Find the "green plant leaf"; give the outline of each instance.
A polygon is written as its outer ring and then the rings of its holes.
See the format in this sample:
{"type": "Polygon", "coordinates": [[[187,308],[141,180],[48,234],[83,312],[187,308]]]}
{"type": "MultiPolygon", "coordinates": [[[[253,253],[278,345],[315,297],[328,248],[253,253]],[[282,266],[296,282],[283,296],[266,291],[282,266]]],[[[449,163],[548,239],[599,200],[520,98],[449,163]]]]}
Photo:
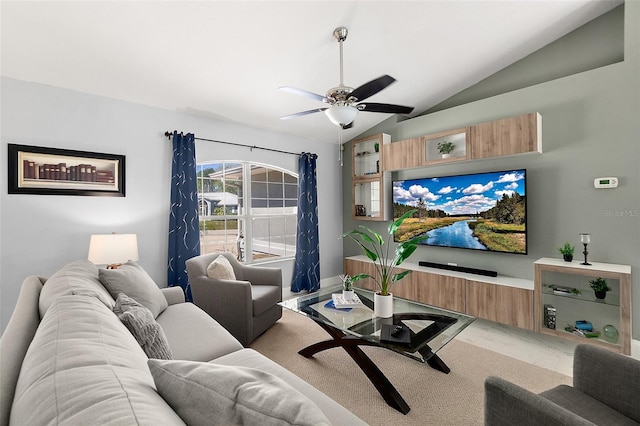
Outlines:
{"type": "Polygon", "coordinates": [[[409,270],[406,270],[406,271],[401,272],[394,275],[392,281],[395,282],[399,281],[400,280],[413,271],[409,270]]]}
{"type": "Polygon", "coordinates": [[[375,241],[367,234],[360,231],[362,235],[366,235],[367,242],[369,242],[372,244],[381,244],[385,243],[381,235],[373,230],[363,225],[358,226],[368,231],[375,239],[375,241]]]}
{"type": "Polygon", "coordinates": [[[362,274],[358,274],[352,277],[352,282],[354,282],[358,281],[362,279],[369,278],[374,278],[370,275],[365,273],[360,273],[362,274]]]}
{"type": "Polygon", "coordinates": [[[417,209],[414,209],[407,212],[399,218],[389,224],[388,229],[388,231],[389,235],[393,235],[397,230],[406,218],[410,217],[412,215],[417,212],[417,209]]]}

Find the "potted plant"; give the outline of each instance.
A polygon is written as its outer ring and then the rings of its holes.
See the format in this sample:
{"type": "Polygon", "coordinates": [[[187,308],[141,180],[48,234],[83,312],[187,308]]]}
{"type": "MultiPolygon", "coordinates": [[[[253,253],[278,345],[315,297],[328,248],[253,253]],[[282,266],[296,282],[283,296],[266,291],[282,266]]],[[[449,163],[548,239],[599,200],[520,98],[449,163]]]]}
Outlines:
{"type": "Polygon", "coordinates": [[[380,143],[376,142],[374,144],[374,150],[375,152],[379,152],[379,144],[380,143]]]}
{"type": "Polygon", "coordinates": [[[346,300],[352,300],[354,295],[353,285],[353,281],[351,276],[347,274],[348,275],[341,275],[339,276],[341,279],[343,283],[343,298],[346,300]]]}
{"type": "Polygon", "coordinates": [[[416,249],[419,243],[427,239],[426,235],[415,237],[403,242],[399,243],[395,250],[395,254],[390,258],[390,249],[393,236],[405,219],[418,211],[414,209],[408,212],[388,225],[386,241],[380,234],[362,225],[358,226],[364,230],[355,229],[341,235],[340,238],[349,237],[358,244],[364,253],[374,264],[375,274],[371,275],[363,273],[351,277],[352,282],[365,278],[372,278],[376,284],[379,291],[374,294],[374,310],[377,317],[390,317],[393,313],[393,301],[390,287],[412,271],[408,270],[396,273],[396,268],[409,257],[416,249]]]}
{"type": "Polygon", "coordinates": [[[568,241],[563,244],[565,245],[558,248],[558,251],[563,255],[563,259],[568,262],[570,262],[573,260],[573,256],[575,248],[576,247],[572,246],[568,241]]]}
{"type": "Polygon", "coordinates": [[[600,277],[596,277],[598,278],[589,281],[591,287],[594,291],[595,295],[597,299],[604,299],[606,296],[606,292],[612,290],[608,286],[606,280],[600,277]]]}
{"type": "Polygon", "coordinates": [[[451,152],[455,149],[455,144],[451,142],[447,141],[442,141],[437,143],[437,148],[440,154],[442,154],[442,158],[447,158],[449,157],[451,152]]]}

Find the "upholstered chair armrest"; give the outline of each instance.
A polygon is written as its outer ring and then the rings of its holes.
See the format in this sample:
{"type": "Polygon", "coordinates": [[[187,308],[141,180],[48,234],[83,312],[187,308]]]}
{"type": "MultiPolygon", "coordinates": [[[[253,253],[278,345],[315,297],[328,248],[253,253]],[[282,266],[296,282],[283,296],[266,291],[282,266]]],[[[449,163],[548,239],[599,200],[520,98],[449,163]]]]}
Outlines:
{"type": "Polygon", "coordinates": [[[161,290],[167,300],[168,304],[171,305],[185,302],[185,296],[182,287],[178,286],[171,287],[161,288],[161,290]]]}
{"type": "Polygon", "coordinates": [[[243,266],[242,269],[243,279],[257,285],[270,285],[282,288],[282,270],[279,268],[264,267],[256,266],[243,266]]]}
{"type": "Polygon", "coordinates": [[[200,276],[191,278],[191,287],[195,303],[215,318],[226,317],[237,317],[241,313],[246,313],[248,318],[251,317],[252,306],[251,287],[251,283],[247,281],[217,279],[213,279],[206,276],[200,276]]]}
{"type": "Polygon", "coordinates": [[[593,424],[562,407],[542,397],[506,380],[491,375],[485,381],[485,405],[484,412],[485,426],[511,426],[515,425],[522,426],[593,426],[593,424]]]}
{"type": "Polygon", "coordinates": [[[592,345],[581,344],[576,347],[574,355],[573,380],[573,387],[585,394],[600,401],[624,415],[640,423],[640,406],[638,398],[640,394],[640,361],[618,353],[592,345]]]}

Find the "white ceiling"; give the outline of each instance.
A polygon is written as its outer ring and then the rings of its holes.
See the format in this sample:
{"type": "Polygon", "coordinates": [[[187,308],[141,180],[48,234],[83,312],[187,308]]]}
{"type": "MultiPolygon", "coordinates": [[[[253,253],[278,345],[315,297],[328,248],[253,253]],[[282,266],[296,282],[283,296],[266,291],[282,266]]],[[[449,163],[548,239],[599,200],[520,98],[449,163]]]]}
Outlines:
{"type": "MultiPolygon", "coordinates": [[[[157,107],[205,115],[326,142],[336,142],[339,130],[321,113],[284,121],[278,117],[323,106],[320,102],[276,90],[284,84],[320,94],[339,84],[339,45],[332,35],[334,28],[345,25],[350,32],[344,46],[344,79],[347,86],[357,87],[386,73],[398,80],[368,101],[414,106],[413,116],[431,107],[622,3],[617,0],[457,1],[225,1],[1,1],[1,75],[157,107]]],[[[352,129],[345,131],[343,138],[348,141],[391,115],[360,111],[352,129]]]]}

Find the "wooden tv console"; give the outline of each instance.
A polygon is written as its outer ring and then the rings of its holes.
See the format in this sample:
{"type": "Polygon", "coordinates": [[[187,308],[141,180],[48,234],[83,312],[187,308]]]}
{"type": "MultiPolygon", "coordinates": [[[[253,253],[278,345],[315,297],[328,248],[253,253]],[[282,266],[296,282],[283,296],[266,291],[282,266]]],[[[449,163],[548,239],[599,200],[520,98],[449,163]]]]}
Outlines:
{"type": "MultiPolygon", "coordinates": [[[[450,310],[529,330],[534,330],[534,281],[504,276],[491,277],[461,272],[419,266],[418,263],[404,262],[398,272],[408,269],[414,271],[392,287],[392,291],[395,296],[412,300],[450,310]]],[[[344,272],[352,276],[361,273],[373,274],[373,263],[363,255],[344,258],[344,272]]],[[[357,285],[364,288],[376,290],[375,283],[370,279],[358,281],[357,285]]]]}

